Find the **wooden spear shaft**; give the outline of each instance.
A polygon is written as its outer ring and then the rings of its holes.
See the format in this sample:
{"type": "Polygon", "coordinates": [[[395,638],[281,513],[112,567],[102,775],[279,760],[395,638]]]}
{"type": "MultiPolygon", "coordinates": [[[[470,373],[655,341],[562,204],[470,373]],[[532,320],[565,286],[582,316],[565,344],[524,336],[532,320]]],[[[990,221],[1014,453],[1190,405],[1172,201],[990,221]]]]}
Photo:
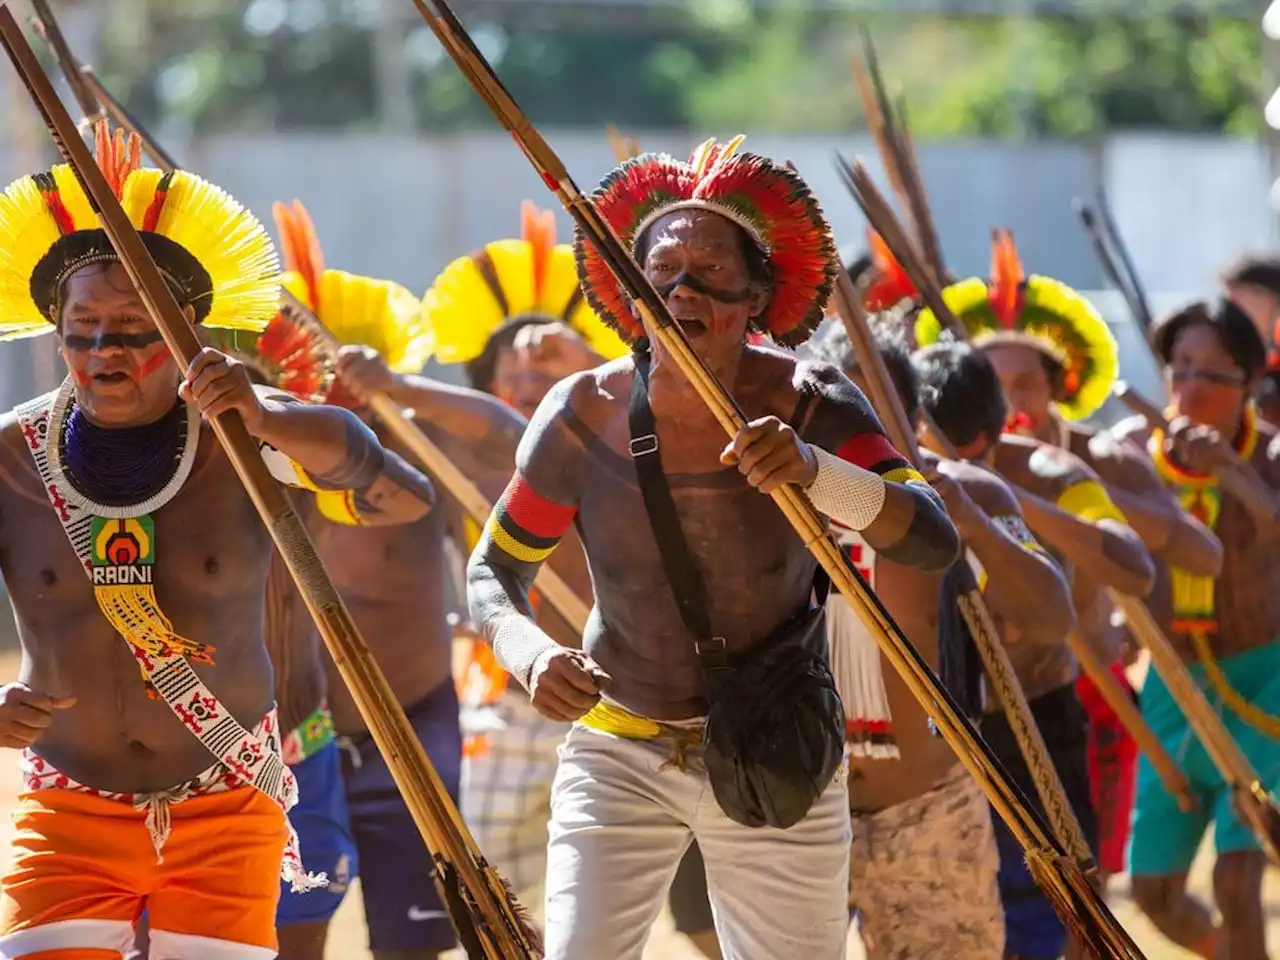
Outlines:
{"type": "MultiPolygon", "coordinates": [[[[532,956],[518,939],[518,922],[510,905],[482,895],[487,885],[466,849],[450,832],[439,800],[449,803],[447,792],[429,762],[416,735],[326,573],[303,524],[268,471],[238,412],[227,412],[214,420],[212,427],[288,567],[315,622],[392,772],[427,846],[437,859],[437,880],[443,882],[439,862],[442,857],[456,870],[464,889],[473,894],[482,924],[478,929],[494,948],[487,955],[497,958],[532,956]]],[[[202,349],[148,252],[39,65],[10,10],[0,4],[0,40],[43,117],[55,143],[80,182],[122,264],[176,361],[185,370],[202,349]]],[[[453,916],[461,937],[469,939],[470,918],[453,916]]]]}
{"type": "MultiPolygon", "coordinates": [[[[974,589],[957,598],[958,605],[1026,763],[1055,836],[1087,873],[1095,869],[1092,853],[1009,658],[991,613],[980,591],[974,589]]],[[[893,444],[918,466],[921,462],[917,443],[903,406],[876,344],[868,319],[856,295],[851,279],[842,265],[838,265],[834,308],[850,337],[875,406],[885,420],[893,444]]],[[[961,459],[949,445],[942,455],[953,460],[961,459]]]]}
{"type": "MultiPolygon", "coordinates": [[[[968,340],[967,330],[949,310],[931,275],[920,266],[919,254],[893,212],[876,189],[861,163],[847,164],[841,161],[840,171],[871,225],[884,239],[891,252],[909,274],[942,325],[960,339],[968,340]]],[[[1146,754],[1166,787],[1184,810],[1194,805],[1185,777],[1128,697],[1116,678],[1075,633],[1068,636],[1068,642],[1082,669],[1117,715],[1137,744],[1146,754]]],[[[928,432],[939,442],[946,442],[934,424],[928,432]]]]}
{"type": "MultiPolygon", "coordinates": [[[[1082,933],[1089,950],[1101,959],[1143,956],[1075,863],[1053,847],[1055,841],[1047,835],[995,759],[928,666],[852,568],[829,535],[825,523],[800,491],[787,485],[770,495],[866,626],[965,766],[980,784],[1028,854],[1030,867],[1066,923],[1082,933]]],[[[734,436],[747,420],[673,320],[661,298],[595,206],[575,185],[562,163],[512,99],[445,0],[413,2],[444,47],[579,226],[601,253],[655,336],[661,342],[729,435],[734,436]]]]}

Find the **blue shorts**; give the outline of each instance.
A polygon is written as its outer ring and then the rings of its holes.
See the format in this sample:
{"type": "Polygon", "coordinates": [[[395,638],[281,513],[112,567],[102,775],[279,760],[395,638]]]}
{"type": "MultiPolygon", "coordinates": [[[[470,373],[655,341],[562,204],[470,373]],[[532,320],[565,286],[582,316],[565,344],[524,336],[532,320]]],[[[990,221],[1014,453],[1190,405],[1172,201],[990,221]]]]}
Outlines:
{"type": "MultiPolygon", "coordinates": [[[[364,734],[349,740],[341,758],[353,833],[359,854],[361,884],[371,951],[447,950],[455,946],[456,939],[449,917],[435,890],[433,860],[371,736],[364,734]]],[[[456,804],[459,792],[462,748],[457,692],[451,677],[419,702],[406,708],[406,713],[439,776],[456,804]]]]}
{"type": "MultiPolygon", "coordinates": [[[[1000,860],[998,882],[1006,925],[1006,955],[1036,960],[1056,960],[1066,948],[1067,932],[1054,909],[1032,877],[1026,863],[1025,852],[999,816],[992,812],[1000,860]]],[[[1070,803],[1093,854],[1097,857],[1097,826],[1091,798],[1088,762],[1088,718],[1071,684],[1034,699],[1029,704],[1070,803]]],[[[1006,770],[1044,822],[1048,822],[1026,763],[1003,714],[984,716],[980,730],[1006,770]]]]}
{"type": "MultiPolygon", "coordinates": [[[[1150,671],[1140,698],[1144,717],[1187,778],[1197,809],[1184,814],[1162,783],[1145,756],[1140,759],[1130,851],[1130,872],[1136,876],[1175,876],[1189,871],[1207,827],[1213,823],[1215,849],[1218,854],[1260,850],[1260,846],[1248,826],[1241,822],[1233,807],[1233,795],[1156,671],[1150,671]]],[[[1232,687],[1249,701],[1272,715],[1280,712],[1280,643],[1275,642],[1218,661],[1232,687]]],[[[1280,786],[1280,744],[1244,721],[1230,709],[1219,708],[1224,724],[1256,771],[1263,785],[1271,791],[1280,786]]],[[[1190,673],[1215,706],[1219,699],[1207,682],[1202,665],[1189,665],[1190,673]]]]}
{"type": "Polygon", "coordinates": [[[328,886],[296,894],[284,883],[277,913],[277,926],[326,922],[336,913],[358,868],[356,847],[353,839],[341,770],[341,754],[336,742],[331,742],[316,753],[290,768],[296,777],[299,791],[299,801],[287,815],[298,835],[300,851],[307,872],[325,872],[328,876],[328,886]]]}

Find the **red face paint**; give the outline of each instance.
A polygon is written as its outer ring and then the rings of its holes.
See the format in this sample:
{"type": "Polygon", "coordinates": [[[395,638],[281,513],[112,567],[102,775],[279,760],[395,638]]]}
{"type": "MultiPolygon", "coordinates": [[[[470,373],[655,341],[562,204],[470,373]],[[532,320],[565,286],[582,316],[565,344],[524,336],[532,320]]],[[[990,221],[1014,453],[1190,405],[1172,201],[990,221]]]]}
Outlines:
{"type": "Polygon", "coordinates": [[[165,367],[170,357],[169,350],[165,348],[158,351],[141,364],[134,366],[134,379],[141,381],[147,379],[165,367]]]}

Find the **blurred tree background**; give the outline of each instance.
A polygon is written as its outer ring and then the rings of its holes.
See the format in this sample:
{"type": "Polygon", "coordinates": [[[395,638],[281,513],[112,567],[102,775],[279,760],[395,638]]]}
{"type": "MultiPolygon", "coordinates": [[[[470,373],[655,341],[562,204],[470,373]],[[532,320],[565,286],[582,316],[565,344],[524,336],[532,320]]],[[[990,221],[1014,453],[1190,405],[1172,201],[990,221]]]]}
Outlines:
{"type": "MultiPolygon", "coordinates": [[[[648,127],[826,132],[855,129],[862,121],[848,62],[863,25],[872,31],[892,87],[906,104],[918,137],[1089,138],[1112,128],[1255,134],[1262,128],[1261,4],[1132,0],[1125,4],[1085,0],[1059,6],[1066,14],[1031,16],[1032,0],[1008,0],[1009,16],[964,15],[973,5],[960,0],[913,6],[934,11],[892,15],[799,0],[761,5],[745,0],[706,0],[590,3],[535,0],[458,0],[458,11],[532,119],[546,125],[648,127]]],[[[223,129],[337,128],[435,131],[490,125],[488,114],[406,0],[113,0],[102,20],[97,66],[103,79],[146,121],[176,124],[196,135],[223,129]]]]}

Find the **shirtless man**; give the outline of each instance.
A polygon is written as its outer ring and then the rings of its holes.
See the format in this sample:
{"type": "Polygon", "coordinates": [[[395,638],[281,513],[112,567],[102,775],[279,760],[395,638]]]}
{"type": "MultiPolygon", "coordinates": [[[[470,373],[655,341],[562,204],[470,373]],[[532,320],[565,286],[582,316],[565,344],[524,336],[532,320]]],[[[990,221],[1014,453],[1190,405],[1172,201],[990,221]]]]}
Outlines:
{"type": "MultiPolygon", "coordinates": [[[[701,355],[753,419],[727,447],[720,427],[660,345],[557,384],[542,403],[521,444],[516,473],[471,559],[469,581],[472,616],[540,713],[575,723],[560,751],[548,859],[547,956],[553,960],[583,957],[638,958],[680,857],[695,837],[705,858],[719,941],[728,957],[800,956],[831,960],[843,955],[847,922],[848,802],[844,771],[815,773],[821,791],[790,829],[752,829],[733,819],[709,786],[702,736],[710,695],[700,659],[722,649],[736,662],[774,635],[782,658],[794,655],[786,640],[795,623],[816,624],[810,603],[816,563],[780,513],[760,494],[792,482],[886,556],[927,569],[944,570],[957,556],[957,536],[936,496],[889,445],[864,398],[838,370],[744,343],[750,323],[784,343],[799,343],[819,320],[831,285],[833,243],[817,203],[798,175],[761,157],[736,153],[734,143],[702,146],[689,164],[650,154],[607,177],[597,196],[598,207],[632,250],[701,355]],[[560,647],[528,619],[527,590],[537,568],[571,521],[579,528],[597,594],[582,652],[560,647]],[[678,609],[637,482],[640,457],[655,455],[691,560],[707,587],[699,609],[683,608],[692,621],[704,613],[715,634],[696,637],[678,609]]],[[[593,249],[584,241],[577,247],[588,301],[632,341],[647,336],[593,249]]]]}
{"type": "MultiPolygon", "coordinates": [[[[281,872],[300,890],[321,880],[305,876],[284,813],[296,799],[296,784],[281,761],[270,663],[263,637],[264,582],[274,546],[207,421],[236,410],[281,479],[356,494],[368,519],[401,523],[428,513],[434,496],[429,481],[389,452],[348,411],[298,404],[276,391],[256,391],[242,365],[208,348],[183,373],[175,364],[68,168],[13,183],[0,202],[0,231],[29,245],[0,255],[0,311],[6,336],[52,329],[71,374],[58,393],[23,405],[0,423],[0,565],[10,592],[23,648],[21,678],[0,693],[0,744],[21,750],[25,787],[15,815],[17,834],[0,891],[0,954],[60,958],[120,954],[132,944],[134,921],[147,908],[154,949],[165,958],[273,957],[281,872]]],[[[260,329],[274,308],[279,288],[275,255],[265,229],[228,196],[186,172],[137,171],[138,144],[113,143],[99,130],[98,160],[130,202],[128,209],[189,321],[260,329]]]]}
{"type": "MultiPolygon", "coordinates": [[[[1068,572],[1083,565],[1135,595],[1146,595],[1155,573],[1142,541],[1127,527],[1093,472],[1073,455],[1019,436],[1001,435],[1008,413],[996,374],[986,356],[964,344],[945,342],[924,348],[912,358],[921,378],[923,406],[962,456],[992,466],[1015,489],[1028,525],[1040,541],[1058,557],[1068,572]]],[[[1088,725],[1074,687],[1078,667],[1066,643],[1033,646],[1006,624],[1005,637],[1009,656],[1087,841],[1096,848],[1097,833],[1087,766],[1088,725]]],[[[995,827],[1001,854],[1000,881],[1006,920],[1006,956],[1052,960],[1063,954],[1067,933],[1028,873],[1020,847],[999,820],[995,827]]],[[[982,732],[1029,799],[1038,803],[1038,794],[1004,714],[990,711],[982,721],[982,732]]]]}
{"type": "MultiPolygon", "coordinates": [[[[1007,330],[975,329],[975,339],[998,373],[1016,432],[1072,453],[1099,474],[1110,497],[1155,558],[1211,577],[1221,566],[1221,546],[1209,530],[1185,513],[1160,481],[1144,451],[1080,422],[1111,390],[1117,369],[1117,345],[1107,325],[1088,301],[1065,286],[1044,276],[1032,276],[1025,282],[1023,323],[1007,330]]],[[[1105,876],[1124,872],[1137,764],[1137,745],[1091,679],[1082,673],[1077,680],[1077,692],[1090,720],[1089,768],[1093,801],[1099,824],[1099,871],[1105,876]]],[[[1124,627],[1105,593],[1107,583],[1086,567],[1077,566],[1073,587],[1079,636],[1099,657],[1128,696],[1135,696],[1124,671],[1133,653],[1124,627]]]]}
{"type": "Polygon", "coordinates": [[[1242,255],[1223,273],[1221,283],[1225,296],[1246,313],[1254,324],[1268,352],[1267,369],[1261,378],[1255,398],[1259,411],[1268,423],[1280,424],[1280,347],[1277,343],[1277,330],[1280,325],[1280,258],[1273,255],[1242,255]]]}
{"type": "MultiPolygon", "coordinates": [[[[857,910],[868,960],[908,957],[919,960],[1001,960],[1004,946],[1004,922],[997,880],[999,858],[987,798],[942,739],[931,732],[925,712],[895,672],[877,664],[884,683],[898,752],[897,760],[854,756],[850,765],[849,793],[852,818],[851,903],[857,910]]],[[[1029,644],[1058,645],[1074,623],[1068,583],[1057,565],[1035,542],[1023,522],[1014,493],[992,472],[967,463],[941,460],[925,451],[920,455],[958,530],[988,576],[987,598],[994,615],[1016,629],[1029,644]]],[[[945,577],[878,558],[855,532],[841,531],[841,540],[857,554],[859,568],[913,643],[931,662],[938,662],[940,597],[945,577]]],[[[839,596],[828,599],[828,628],[836,677],[848,713],[853,691],[869,682],[866,677],[841,676],[841,647],[875,643],[839,596]]],[[[876,329],[877,344],[911,423],[919,418],[918,380],[902,337],[876,329]]],[[[811,350],[818,357],[840,367],[861,387],[861,374],[844,328],[834,324],[811,350]]]]}
{"type": "MultiPolygon", "coordinates": [[[[282,235],[301,239],[287,241],[285,285],[309,307],[339,341],[349,341],[337,352],[336,383],[328,399],[352,407],[389,448],[411,457],[371,415],[365,403],[370,393],[383,392],[390,396],[465,474],[494,497],[507,481],[524,420],[503,404],[478,392],[437,383],[411,373],[424,365],[430,342],[419,299],[400,286],[327,269],[297,251],[320,249],[304,209],[295,201],[292,207],[275,207],[282,235]],[[373,325],[357,306],[381,304],[382,322],[373,325]]],[[[453,681],[444,542],[452,510],[437,510],[415,523],[365,530],[336,500],[317,495],[310,529],[320,555],[451,795],[457,800],[462,750],[457,692],[453,681]]],[[[455,938],[449,919],[435,892],[429,854],[395,784],[335,666],[327,659],[330,711],[344,751],[342,770],[372,952],[379,960],[432,958],[453,946],[455,938]]],[[[309,621],[295,617],[296,629],[309,630],[309,621]]]]}
{"type": "MultiPolygon", "coordinates": [[[[1280,642],[1280,560],[1275,546],[1280,532],[1280,448],[1275,428],[1258,418],[1250,399],[1265,368],[1265,346],[1247,315],[1228,301],[1192,304],[1166,317],[1152,331],[1152,343],[1164,366],[1172,421],[1168,437],[1139,418],[1120,424],[1116,432],[1146,446],[1159,473],[1183,507],[1202,519],[1221,539],[1225,560],[1216,580],[1174,567],[1161,588],[1154,612],[1212,702],[1220,705],[1223,722],[1270,790],[1276,788],[1280,764],[1280,642]],[[1219,484],[1218,473],[1229,461],[1232,449],[1247,466],[1238,471],[1251,488],[1243,500],[1219,484]]],[[[1167,937],[1200,955],[1224,960],[1261,960],[1266,957],[1261,889],[1266,860],[1250,830],[1237,818],[1230,793],[1159,677],[1150,673],[1141,697],[1144,716],[1187,775],[1199,808],[1184,815],[1144,760],[1139,769],[1130,863],[1135,901],[1167,937]],[[1214,895],[1224,923],[1215,933],[1210,913],[1186,893],[1187,874],[1209,823],[1214,824],[1214,895]]]]}
{"type": "MultiPolygon", "coordinates": [[[[548,391],[560,380],[626,354],[628,348],[582,299],[571,246],[556,243],[555,216],[527,201],[521,206],[521,238],[495,241],[449,264],[423,297],[438,359],[463,364],[470,387],[497,397],[531,418],[548,391]]],[[[558,762],[558,749],[570,726],[537,713],[525,692],[496,664],[489,644],[472,632],[472,652],[461,685],[464,751],[461,812],[480,847],[531,910],[541,911],[545,892],[547,833],[552,785],[558,762]]],[[[668,898],[676,925],[708,957],[719,956],[701,857],[695,843],[681,862],[668,898]]],[[[593,597],[585,556],[574,530],[568,530],[548,563],[590,605],[593,597]]],[[[538,623],[558,644],[578,648],[582,641],[579,631],[563,621],[551,604],[534,601],[538,623]]],[[[467,519],[464,525],[467,556],[477,543],[481,529],[467,519]]]]}

